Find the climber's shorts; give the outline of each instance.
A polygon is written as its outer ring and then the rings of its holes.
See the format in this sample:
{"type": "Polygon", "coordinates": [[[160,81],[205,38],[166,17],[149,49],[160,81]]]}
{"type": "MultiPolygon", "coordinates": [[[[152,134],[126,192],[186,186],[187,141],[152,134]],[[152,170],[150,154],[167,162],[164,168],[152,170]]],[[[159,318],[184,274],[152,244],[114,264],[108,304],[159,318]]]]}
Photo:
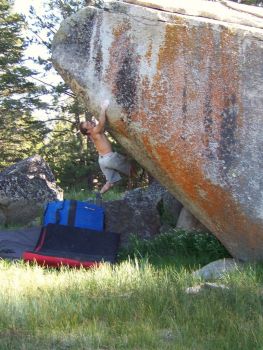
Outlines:
{"type": "Polygon", "coordinates": [[[120,173],[129,176],[130,172],[130,164],[126,157],[116,152],[111,152],[104,155],[100,155],[99,158],[99,164],[102,171],[106,178],[106,181],[110,183],[114,183],[120,180],[122,178],[121,177],[120,173]]]}

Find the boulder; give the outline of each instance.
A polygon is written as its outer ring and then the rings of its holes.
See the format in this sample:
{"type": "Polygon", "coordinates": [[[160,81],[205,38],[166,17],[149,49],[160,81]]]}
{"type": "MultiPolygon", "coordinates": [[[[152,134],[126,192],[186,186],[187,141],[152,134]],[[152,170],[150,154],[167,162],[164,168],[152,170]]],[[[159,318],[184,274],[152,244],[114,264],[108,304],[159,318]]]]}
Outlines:
{"type": "Polygon", "coordinates": [[[21,224],[27,224],[38,216],[47,202],[63,198],[63,192],[57,185],[56,187],[55,179],[49,167],[39,155],[34,156],[21,161],[7,168],[2,172],[0,174],[0,225],[21,224]]]}
{"type": "Polygon", "coordinates": [[[131,234],[135,234],[141,238],[148,239],[159,233],[166,233],[174,229],[175,227],[190,231],[201,231],[208,232],[208,229],[201,224],[188,210],[184,208],[180,202],[173,196],[159,182],[155,181],[149,186],[144,188],[138,188],[125,192],[121,200],[108,201],[103,204],[105,208],[105,212],[106,230],[122,233],[122,240],[125,245],[131,234]]]}
{"type": "Polygon", "coordinates": [[[162,198],[163,207],[163,211],[165,214],[165,221],[169,223],[170,225],[175,226],[177,224],[180,214],[183,209],[183,207],[182,203],[177,200],[169,191],[164,192],[162,198]]]}
{"type": "Polygon", "coordinates": [[[201,278],[205,280],[222,278],[223,275],[243,268],[243,263],[234,259],[229,258],[227,259],[220,259],[216,261],[210,263],[198,270],[192,273],[195,278],[201,278]]]}
{"type": "Polygon", "coordinates": [[[186,294],[198,294],[207,290],[216,290],[225,291],[229,291],[230,289],[229,287],[223,284],[212,283],[207,282],[202,284],[193,286],[194,287],[189,287],[185,289],[186,294]]]}
{"type": "Polygon", "coordinates": [[[182,204],[175,198],[161,185],[155,180],[150,186],[143,188],[138,188],[125,192],[121,200],[108,201],[102,204],[105,208],[105,224],[106,230],[117,232],[122,234],[121,239],[122,244],[125,245],[128,243],[130,235],[134,234],[140,238],[144,239],[148,239],[160,233],[164,233],[169,231],[176,225],[170,226],[175,223],[182,207],[182,204]]]}
{"type": "Polygon", "coordinates": [[[263,142],[263,95],[262,91],[263,81],[263,9],[250,7],[225,1],[216,2],[197,0],[184,2],[177,0],[129,0],[105,2],[98,8],[92,6],[84,8],[63,22],[53,41],[53,62],[55,67],[74,92],[82,97],[88,108],[98,114],[101,101],[105,98],[110,98],[110,105],[107,112],[110,131],[128,152],[220,240],[234,257],[246,260],[263,260],[263,198],[262,194],[263,142]]]}
{"type": "Polygon", "coordinates": [[[104,203],[105,213],[105,230],[115,232],[121,234],[121,244],[126,246],[132,233],[142,239],[148,239],[159,233],[160,225],[160,217],[156,207],[152,205],[149,201],[145,200],[141,201],[137,201],[133,200],[131,201],[123,199],[124,200],[119,200],[109,201],[104,203]]]}
{"type": "Polygon", "coordinates": [[[151,203],[151,206],[155,206],[157,208],[160,203],[163,199],[164,194],[168,191],[161,185],[156,181],[155,180],[152,184],[147,187],[142,187],[131,190],[124,193],[123,198],[124,199],[130,202],[136,202],[147,201],[151,203]]]}
{"type": "Polygon", "coordinates": [[[209,230],[197,219],[193,216],[189,210],[184,207],[183,207],[181,211],[176,224],[176,228],[181,229],[188,231],[196,231],[209,232],[209,230]]]}
{"type": "Polygon", "coordinates": [[[161,218],[161,223],[165,225],[165,226],[169,225],[170,226],[175,227],[179,216],[181,211],[183,207],[181,203],[164,187],[158,181],[154,180],[148,187],[143,188],[139,188],[129,191],[125,192],[123,198],[131,202],[135,201],[136,202],[145,201],[145,200],[151,203],[151,206],[155,207],[158,211],[161,218]]]}

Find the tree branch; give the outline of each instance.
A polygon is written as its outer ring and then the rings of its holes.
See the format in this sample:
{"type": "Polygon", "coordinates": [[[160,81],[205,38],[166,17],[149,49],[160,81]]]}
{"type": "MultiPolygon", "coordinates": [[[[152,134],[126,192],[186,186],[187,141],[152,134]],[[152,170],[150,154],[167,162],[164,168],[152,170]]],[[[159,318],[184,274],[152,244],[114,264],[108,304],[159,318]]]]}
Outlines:
{"type": "Polygon", "coordinates": [[[63,118],[51,118],[53,119],[49,119],[44,121],[39,121],[42,123],[47,123],[53,121],[63,121],[68,122],[72,124],[76,124],[76,122],[68,120],[69,119],[63,118]]]}
{"type": "MultiPolygon", "coordinates": [[[[29,77],[40,82],[55,89],[56,87],[53,85],[49,83],[45,82],[38,78],[36,78],[32,76],[29,77]]],[[[64,91],[66,92],[62,92],[65,94],[73,98],[77,97],[76,96],[75,94],[68,92],[64,91]]]]}
{"type": "Polygon", "coordinates": [[[50,49],[50,48],[44,39],[43,39],[35,32],[30,28],[28,28],[42,43],[44,45],[48,48],[49,51],[50,49]]]}

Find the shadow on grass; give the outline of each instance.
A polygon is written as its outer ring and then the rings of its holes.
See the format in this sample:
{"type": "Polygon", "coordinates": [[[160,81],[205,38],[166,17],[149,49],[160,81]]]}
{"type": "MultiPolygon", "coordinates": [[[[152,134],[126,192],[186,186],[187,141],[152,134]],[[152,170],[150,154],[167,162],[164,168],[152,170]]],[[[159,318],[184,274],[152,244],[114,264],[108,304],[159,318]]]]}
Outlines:
{"type": "Polygon", "coordinates": [[[164,261],[156,267],[143,260],[124,261],[115,267],[107,265],[91,270],[78,270],[63,268],[59,270],[49,270],[23,264],[5,266],[8,281],[3,281],[0,293],[0,349],[7,349],[111,349],[179,349],[260,349],[262,338],[262,317],[261,313],[262,299],[258,292],[262,277],[262,269],[251,266],[245,270],[225,277],[223,281],[230,289],[223,291],[205,291],[199,295],[192,296],[185,293],[185,288],[198,281],[183,269],[177,271],[164,261]]]}

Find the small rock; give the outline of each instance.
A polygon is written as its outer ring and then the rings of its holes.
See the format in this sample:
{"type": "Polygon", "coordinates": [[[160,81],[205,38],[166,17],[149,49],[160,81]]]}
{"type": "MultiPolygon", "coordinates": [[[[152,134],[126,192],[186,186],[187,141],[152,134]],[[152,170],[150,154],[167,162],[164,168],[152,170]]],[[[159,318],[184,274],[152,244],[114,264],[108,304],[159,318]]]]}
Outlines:
{"type": "Polygon", "coordinates": [[[199,285],[195,286],[186,288],[185,292],[188,294],[198,294],[202,289],[202,285],[199,285]]]}
{"type": "Polygon", "coordinates": [[[214,289],[229,290],[229,287],[228,287],[223,284],[211,283],[207,282],[203,284],[204,289],[214,289]]]}
{"type": "Polygon", "coordinates": [[[206,280],[214,278],[218,278],[222,277],[223,274],[231,272],[239,269],[243,266],[241,262],[234,259],[221,259],[213,262],[192,273],[194,277],[202,278],[206,280]]]}
{"type": "Polygon", "coordinates": [[[211,232],[188,210],[184,206],[180,212],[176,226],[176,228],[180,228],[189,231],[198,231],[211,232]]]}
{"type": "Polygon", "coordinates": [[[161,338],[165,341],[173,341],[176,337],[173,331],[174,330],[168,329],[163,329],[159,331],[159,334],[161,338]]]}
{"type": "Polygon", "coordinates": [[[209,283],[207,282],[205,283],[191,287],[186,288],[185,292],[188,294],[197,294],[201,292],[201,291],[208,290],[216,290],[214,289],[221,290],[229,290],[229,287],[226,286],[222,284],[213,283],[209,283]]]}

